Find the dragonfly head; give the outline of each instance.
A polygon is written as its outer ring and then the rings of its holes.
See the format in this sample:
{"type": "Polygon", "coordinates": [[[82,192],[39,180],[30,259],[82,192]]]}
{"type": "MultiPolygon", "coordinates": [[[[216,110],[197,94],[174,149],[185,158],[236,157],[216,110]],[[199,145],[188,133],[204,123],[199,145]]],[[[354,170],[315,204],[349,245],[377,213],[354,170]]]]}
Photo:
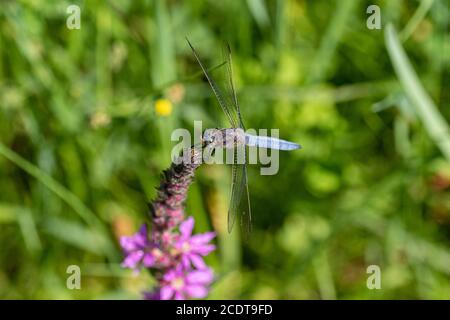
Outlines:
{"type": "Polygon", "coordinates": [[[220,136],[220,130],[218,129],[206,129],[203,134],[203,143],[205,146],[214,143],[217,139],[219,133],[220,136]]]}

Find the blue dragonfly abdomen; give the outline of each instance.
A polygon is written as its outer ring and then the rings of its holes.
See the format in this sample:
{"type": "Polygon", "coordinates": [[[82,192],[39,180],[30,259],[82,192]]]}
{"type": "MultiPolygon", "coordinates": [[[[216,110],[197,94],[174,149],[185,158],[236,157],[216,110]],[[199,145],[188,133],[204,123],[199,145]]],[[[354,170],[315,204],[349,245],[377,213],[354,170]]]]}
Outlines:
{"type": "Polygon", "coordinates": [[[245,134],[245,144],[249,146],[254,146],[271,149],[284,150],[293,150],[301,148],[301,145],[288,141],[276,138],[264,136],[258,136],[247,134],[245,134]]]}

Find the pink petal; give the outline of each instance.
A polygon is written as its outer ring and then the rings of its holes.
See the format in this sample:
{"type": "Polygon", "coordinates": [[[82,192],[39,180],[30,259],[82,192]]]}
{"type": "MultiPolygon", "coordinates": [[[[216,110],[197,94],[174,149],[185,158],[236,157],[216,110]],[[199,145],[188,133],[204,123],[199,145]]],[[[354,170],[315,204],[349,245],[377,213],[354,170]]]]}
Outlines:
{"type": "Polygon", "coordinates": [[[164,274],[163,279],[169,282],[173,280],[177,275],[177,271],[176,273],[174,270],[170,270],[168,271],[164,274]]]}
{"type": "Polygon", "coordinates": [[[194,221],[193,217],[189,217],[182,223],[181,223],[179,228],[181,233],[183,237],[188,238],[191,236],[194,225],[194,221]]]}
{"type": "Polygon", "coordinates": [[[146,246],[148,241],[147,227],[146,224],[143,224],[140,228],[138,232],[133,236],[132,236],[136,245],[141,247],[141,248],[146,246]]]}
{"type": "Polygon", "coordinates": [[[147,226],[148,225],[144,224],[139,228],[138,234],[137,232],[138,235],[146,237],[147,235],[147,226]]]}
{"type": "Polygon", "coordinates": [[[150,253],[145,253],[144,257],[143,258],[143,265],[146,267],[151,267],[155,264],[155,260],[154,256],[150,253]]]}
{"type": "Polygon", "coordinates": [[[201,245],[196,248],[195,247],[195,252],[204,256],[208,254],[216,249],[216,246],[214,245],[201,245]]]}
{"type": "Polygon", "coordinates": [[[161,300],[169,300],[173,297],[174,293],[174,290],[169,286],[163,286],[160,291],[160,296],[161,300]]]}
{"type": "Polygon", "coordinates": [[[180,292],[176,292],[175,295],[174,299],[177,300],[185,300],[185,296],[180,292]]]}
{"type": "Polygon", "coordinates": [[[203,269],[207,268],[206,264],[205,263],[201,257],[197,255],[192,254],[189,256],[190,260],[194,266],[198,269],[203,269]]]}
{"type": "Polygon", "coordinates": [[[206,232],[206,233],[194,235],[191,239],[191,243],[196,244],[205,244],[212,240],[216,235],[215,232],[206,232]]]}
{"type": "Polygon", "coordinates": [[[160,291],[158,290],[151,292],[143,292],[143,299],[146,300],[161,300],[160,291]]]}
{"type": "Polygon", "coordinates": [[[207,296],[208,292],[207,288],[204,287],[200,285],[188,285],[190,286],[186,286],[185,290],[188,294],[190,296],[194,298],[203,298],[207,296]]]}
{"type": "Polygon", "coordinates": [[[124,251],[128,252],[136,249],[136,247],[133,240],[131,236],[123,236],[121,237],[120,238],[120,245],[124,251]]]}
{"type": "Polygon", "coordinates": [[[190,284],[201,284],[205,285],[206,284],[210,284],[213,280],[213,273],[208,269],[207,269],[203,271],[194,271],[188,274],[186,278],[187,282],[190,284]]]}
{"type": "Polygon", "coordinates": [[[133,269],[137,267],[137,266],[140,262],[144,254],[144,252],[140,250],[129,253],[128,255],[127,255],[122,264],[123,267],[133,269]]]}
{"type": "Polygon", "coordinates": [[[120,244],[124,251],[128,252],[131,251],[141,249],[147,246],[148,242],[147,233],[147,227],[144,223],[140,228],[138,232],[133,235],[129,236],[122,236],[120,239],[120,244]]]}
{"type": "Polygon", "coordinates": [[[182,258],[182,264],[184,268],[188,269],[190,266],[190,256],[187,255],[183,255],[182,258]]]}

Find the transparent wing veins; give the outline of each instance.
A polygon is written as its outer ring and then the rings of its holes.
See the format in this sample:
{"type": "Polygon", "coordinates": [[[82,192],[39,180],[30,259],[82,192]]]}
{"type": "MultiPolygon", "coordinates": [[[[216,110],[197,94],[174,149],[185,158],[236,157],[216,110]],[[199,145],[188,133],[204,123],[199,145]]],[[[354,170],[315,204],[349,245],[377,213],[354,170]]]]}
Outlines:
{"type": "Polygon", "coordinates": [[[188,39],[187,37],[186,39],[197,61],[201,68],[211,87],[222,109],[228,118],[233,128],[237,128],[238,124],[237,117],[233,113],[228,106],[231,104],[223,95],[219,87],[211,76],[206,69],[200,59],[196,51],[188,39]]]}

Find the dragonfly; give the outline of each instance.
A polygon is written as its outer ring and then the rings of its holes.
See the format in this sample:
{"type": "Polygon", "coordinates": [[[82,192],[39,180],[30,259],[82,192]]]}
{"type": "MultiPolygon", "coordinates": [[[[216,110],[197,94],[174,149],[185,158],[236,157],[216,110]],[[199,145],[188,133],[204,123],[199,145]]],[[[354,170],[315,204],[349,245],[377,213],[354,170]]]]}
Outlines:
{"type": "Polygon", "coordinates": [[[232,128],[219,128],[206,129],[203,134],[202,141],[205,147],[214,148],[218,147],[227,148],[234,148],[241,147],[244,152],[243,157],[244,161],[238,161],[237,156],[237,152],[234,153],[234,160],[232,167],[231,198],[228,213],[228,233],[232,231],[237,215],[240,214],[241,218],[241,226],[247,235],[251,232],[252,226],[252,220],[247,171],[247,165],[245,161],[245,146],[250,146],[282,150],[293,150],[301,148],[300,144],[272,137],[252,135],[245,132],[245,127],[243,122],[235,88],[233,77],[231,51],[229,44],[227,42],[223,47],[222,54],[225,61],[223,62],[226,67],[226,94],[223,94],[221,87],[219,87],[208,71],[188,38],[186,38],[195,58],[208,82],[221,108],[227,117],[232,128]]]}

